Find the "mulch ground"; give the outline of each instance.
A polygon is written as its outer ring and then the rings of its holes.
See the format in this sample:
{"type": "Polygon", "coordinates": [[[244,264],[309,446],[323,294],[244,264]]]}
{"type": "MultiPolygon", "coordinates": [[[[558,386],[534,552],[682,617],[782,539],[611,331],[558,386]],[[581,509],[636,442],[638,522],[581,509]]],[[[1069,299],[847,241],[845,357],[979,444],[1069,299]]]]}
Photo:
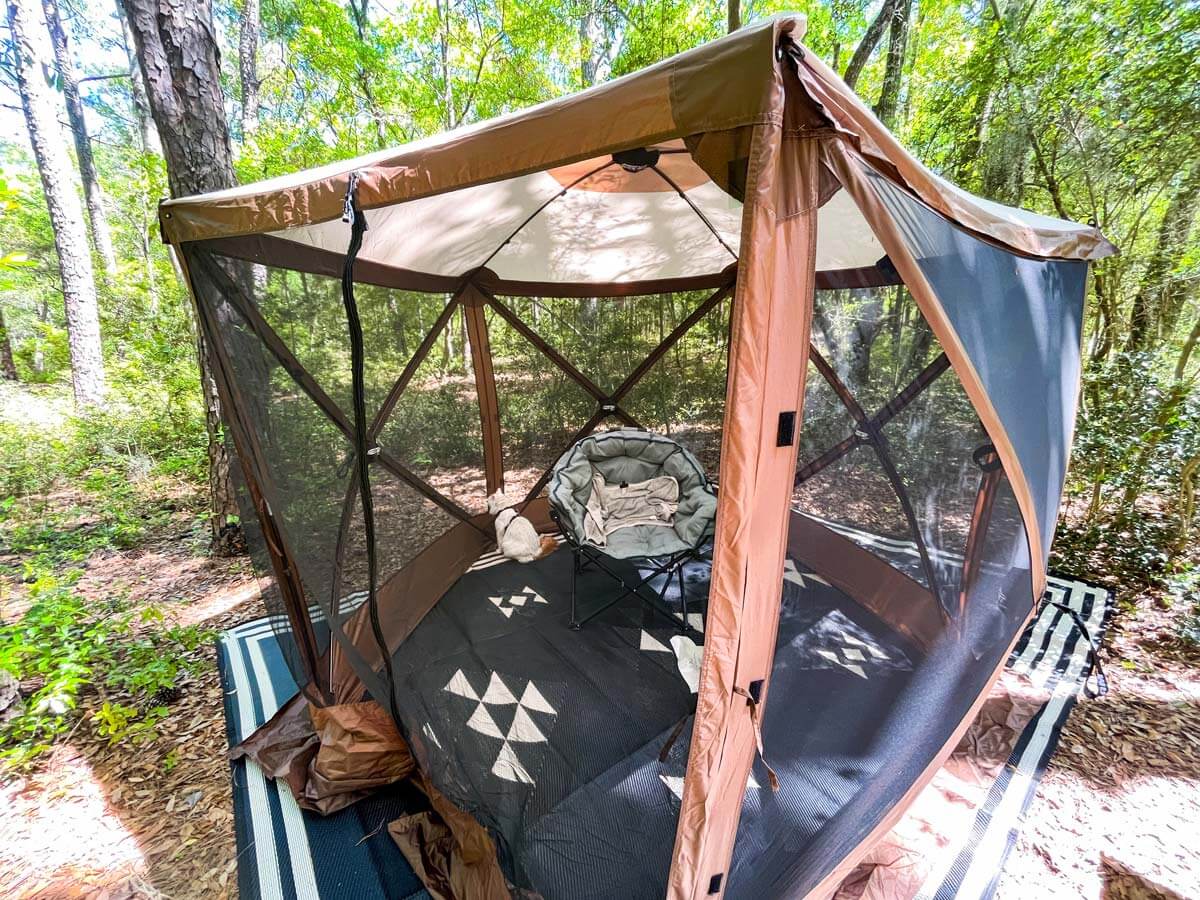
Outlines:
{"type": "MultiPolygon", "coordinates": [[[[1104,699],[1081,702],[1073,712],[999,885],[1000,898],[1200,898],[1200,655],[1176,638],[1180,609],[1163,609],[1147,597],[1117,614],[1105,654],[1112,692],[1104,699]]],[[[228,764],[215,650],[208,649],[204,671],[187,682],[155,739],[136,747],[109,744],[92,730],[86,714],[100,699],[85,697],[80,725],[31,774],[0,784],[0,896],[57,898],[226,897],[236,894],[236,865],[228,764]]],[[[263,614],[247,560],[203,557],[179,534],[165,533],[135,550],[97,554],[88,561],[80,589],[98,594],[127,590],[133,600],[157,604],[179,620],[223,629],[263,614]]]]}

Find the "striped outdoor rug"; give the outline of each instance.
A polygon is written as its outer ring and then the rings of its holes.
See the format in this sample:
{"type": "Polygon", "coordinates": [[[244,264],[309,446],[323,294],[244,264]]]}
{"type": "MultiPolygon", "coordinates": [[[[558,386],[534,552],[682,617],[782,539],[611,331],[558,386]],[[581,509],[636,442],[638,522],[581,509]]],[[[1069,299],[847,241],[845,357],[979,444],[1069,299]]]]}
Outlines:
{"type": "MultiPolygon", "coordinates": [[[[402,788],[386,790],[334,816],[324,817],[300,811],[285,785],[267,780],[255,764],[240,760],[232,765],[239,866],[238,889],[242,898],[396,898],[400,900],[429,897],[386,832],[386,823],[415,808],[419,801],[402,788]]],[[[974,826],[946,847],[918,896],[923,900],[974,900],[991,896],[1042,773],[1059,739],[1060,729],[1080,693],[1088,668],[1088,647],[1071,615],[1046,604],[1018,645],[1009,664],[1049,692],[1050,699],[1025,729],[1007,765],[975,817],[974,826]]],[[[226,696],[226,717],[231,746],[262,723],[296,690],[268,620],[260,619],[225,632],[219,640],[219,663],[226,696]]],[[[1097,641],[1101,638],[1113,600],[1108,591],[1077,581],[1051,578],[1045,600],[1059,602],[1077,611],[1097,641]]],[[[503,558],[491,553],[475,563],[478,569],[502,563],[503,558]]]]}

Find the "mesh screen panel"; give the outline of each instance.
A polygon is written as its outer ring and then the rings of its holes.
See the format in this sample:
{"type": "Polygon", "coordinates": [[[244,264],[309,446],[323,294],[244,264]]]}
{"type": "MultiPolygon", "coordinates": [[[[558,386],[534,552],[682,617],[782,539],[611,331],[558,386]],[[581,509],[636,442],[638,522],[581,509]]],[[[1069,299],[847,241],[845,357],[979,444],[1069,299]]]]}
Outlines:
{"type": "Polygon", "coordinates": [[[799,436],[798,466],[802,467],[815,461],[822,453],[842,440],[853,435],[856,429],[855,421],[828,383],[819,373],[810,360],[805,391],[803,428],[799,436]]]}
{"type": "Polygon", "coordinates": [[[1047,556],[1054,532],[1077,409],[1084,297],[1088,263],[1078,260],[1045,260],[1022,257],[975,238],[868,169],[868,180],[894,219],[908,247],[943,307],[981,380],[1021,462],[1039,518],[1043,553],[1047,556]]]}
{"type": "MultiPolygon", "coordinates": [[[[598,401],[493,309],[487,309],[487,324],[492,353],[498,402],[506,491],[522,497],[553,464],[598,409],[598,401]]],[[[527,324],[536,329],[532,318],[527,324]]]]}
{"type": "Polygon", "coordinates": [[[828,379],[814,367],[809,374],[799,465],[804,478],[796,488],[775,664],[763,724],[766,757],[781,777],[780,793],[760,789],[767,776],[758,762],[744,801],[726,896],[741,898],[803,895],[860,843],[925,770],[967,713],[1033,606],[1027,536],[1006,478],[987,453],[976,454],[989,440],[953,371],[938,369],[940,349],[906,289],[893,287],[818,292],[813,342],[833,371],[828,379]],[[829,379],[835,379],[868,422],[856,421],[829,379]],[[838,454],[830,451],[857,431],[859,440],[838,454]],[[809,551],[819,534],[828,534],[818,558],[809,551]]]}
{"type": "MultiPolygon", "coordinates": [[[[622,406],[645,428],[671,437],[693,453],[714,481],[719,470],[721,429],[725,405],[730,301],[725,297],[710,309],[637,381],[622,400],[622,406]]],[[[643,343],[639,351],[644,358],[691,313],[711,296],[705,292],[665,296],[654,310],[652,340],[643,343]]]]}
{"type": "Polygon", "coordinates": [[[486,490],[484,474],[484,456],[478,398],[471,362],[471,347],[466,339],[462,308],[458,308],[438,334],[430,351],[418,367],[380,430],[379,442],[407,467],[419,475],[440,493],[471,513],[486,512],[486,490]]]}
{"type": "MultiPolygon", "coordinates": [[[[856,529],[865,535],[878,536],[912,544],[913,533],[891,483],[886,476],[877,454],[870,446],[859,446],[797,486],[792,498],[795,507],[822,520],[844,526],[853,539],[852,529],[856,529]]],[[[880,549],[865,538],[860,541],[866,550],[879,553],[880,549]]],[[[923,577],[918,568],[914,576],[923,577]]]]}
{"type": "MultiPolygon", "coordinates": [[[[455,517],[386,470],[376,465],[371,472],[371,485],[374,510],[377,551],[378,583],[382,584],[414,560],[416,556],[459,521],[455,517]]],[[[340,582],[334,595],[341,597],[366,590],[368,585],[365,536],[360,499],[356,489],[350,496],[351,513],[343,539],[340,582]]]]}
{"type": "MultiPolygon", "coordinates": [[[[338,685],[344,660],[376,699],[395,698],[402,730],[436,786],[489,829],[511,882],[549,897],[661,896],[665,892],[675,835],[685,750],[676,747],[668,779],[657,756],[679,724],[688,724],[696,701],[671,644],[679,629],[592,566],[579,577],[580,603],[590,610],[617,601],[578,631],[570,629],[573,557],[565,549],[527,566],[486,555],[467,572],[487,541],[464,516],[485,510],[484,459],[476,378],[487,378],[474,363],[459,300],[360,287],[356,289],[366,338],[368,404],[381,451],[370,466],[378,561],[379,616],[396,676],[388,684],[368,616],[365,537],[350,440],[350,361],[339,286],[334,280],[272,271],[260,280],[230,279],[200,296],[228,356],[245,438],[256,448],[256,476],[285,544],[277,549],[295,562],[321,654],[326,653],[338,685]]],[[[644,369],[627,401],[643,425],[690,440],[715,468],[724,400],[728,304],[701,293],[594,301],[499,300],[533,331],[549,330],[560,344],[549,350],[490,306],[485,306],[507,491],[528,491],[584,428],[619,424],[620,414],[601,416],[601,398],[644,369]],[[694,326],[649,365],[646,359],[694,314],[694,326]],[[590,391],[553,359],[557,350],[598,386],[590,391]]],[[[290,634],[282,596],[267,597],[281,638],[290,634]]],[[[701,634],[704,587],[692,586],[693,638],[701,634]]],[[[669,605],[681,606],[677,582],[654,582],[669,605]]],[[[640,579],[635,563],[620,562],[623,578],[640,579]]],[[[271,571],[268,553],[255,553],[265,575],[271,571]]],[[[209,255],[207,265],[240,266],[209,255]]]]}

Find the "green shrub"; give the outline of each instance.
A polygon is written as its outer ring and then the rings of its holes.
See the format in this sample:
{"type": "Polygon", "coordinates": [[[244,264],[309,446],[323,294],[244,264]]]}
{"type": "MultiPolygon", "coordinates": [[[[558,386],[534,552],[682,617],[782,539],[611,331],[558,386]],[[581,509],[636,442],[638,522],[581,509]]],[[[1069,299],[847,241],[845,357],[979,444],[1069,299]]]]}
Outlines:
{"type": "Polygon", "coordinates": [[[70,357],[67,333],[65,329],[47,322],[36,322],[33,326],[35,333],[21,341],[14,349],[14,357],[23,381],[36,384],[47,384],[68,380],[70,372],[70,357]]]}
{"type": "Polygon", "coordinates": [[[154,735],[154,726],[169,710],[156,700],[163,690],[174,687],[185,673],[197,671],[203,663],[199,650],[213,634],[196,626],[166,626],[161,612],[154,607],[135,613],[124,598],[90,601],[74,590],[78,571],[59,576],[43,574],[28,587],[32,604],[18,622],[0,625],[0,667],[21,683],[25,694],[16,713],[0,726],[0,762],[17,767],[30,763],[77,720],[80,697],[89,691],[114,694],[99,705],[91,718],[99,733],[113,742],[126,739],[138,742],[154,735]]]}

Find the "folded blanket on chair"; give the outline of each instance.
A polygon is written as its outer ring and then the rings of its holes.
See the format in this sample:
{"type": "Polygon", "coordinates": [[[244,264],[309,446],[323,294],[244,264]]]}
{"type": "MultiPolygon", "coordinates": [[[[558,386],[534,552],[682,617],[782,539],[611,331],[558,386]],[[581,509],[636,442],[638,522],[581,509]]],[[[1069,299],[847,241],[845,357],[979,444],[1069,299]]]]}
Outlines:
{"type": "Polygon", "coordinates": [[[608,484],[600,474],[595,473],[592,480],[592,490],[586,506],[584,521],[585,539],[597,546],[606,546],[608,536],[619,529],[643,525],[672,527],[679,500],[679,483],[673,476],[658,476],[642,482],[614,485],[608,484]]]}

